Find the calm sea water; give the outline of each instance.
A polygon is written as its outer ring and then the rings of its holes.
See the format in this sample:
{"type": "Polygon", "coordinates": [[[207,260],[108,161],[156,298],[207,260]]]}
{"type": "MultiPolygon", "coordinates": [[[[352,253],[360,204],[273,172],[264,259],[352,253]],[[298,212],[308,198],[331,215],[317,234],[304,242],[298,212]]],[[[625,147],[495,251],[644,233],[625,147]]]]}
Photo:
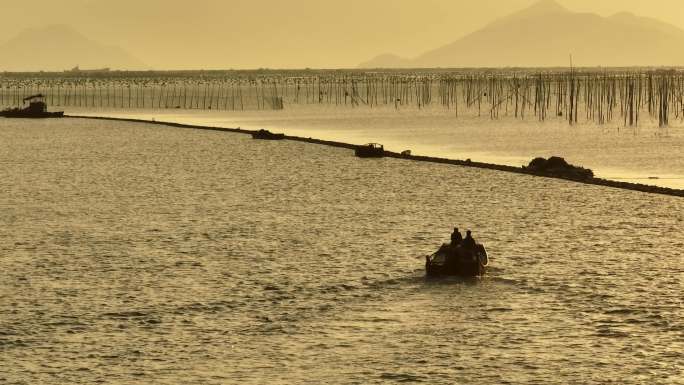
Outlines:
{"type": "Polygon", "coordinates": [[[638,128],[625,127],[619,120],[602,126],[585,122],[576,126],[570,126],[562,118],[540,122],[533,117],[518,121],[511,117],[492,120],[487,117],[465,116],[456,117],[456,113],[439,107],[419,110],[411,108],[396,110],[392,108],[340,108],[312,105],[308,106],[289,106],[283,111],[245,111],[236,112],[192,110],[72,110],[79,114],[135,118],[227,127],[240,127],[250,129],[267,129],[288,134],[354,143],[381,142],[389,149],[398,152],[409,148],[415,154],[465,159],[517,166],[527,164],[535,157],[562,156],[572,163],[593,169],[599,177],[684,189],[684,122],[673,119],[671,128],[658,128],[657,122],[644,120],[638,128]]]}
{"type": "Polygon", "coordinates": [[[391,159],[359,160],[348,150],[291,142],[259,142],[242,135],[135,124],[64,119],[59,121],[0,120],[0,383],[15,384],[267,384],[322,384],[465,383],[492,384],[683,383],[684,293],[684,200],[521,175],[391,159]],[[489,276],[475,280],[426,280],[423,270],[424,257],[446,241],[453,225],[472,229],[493,257],[489,276]]]}

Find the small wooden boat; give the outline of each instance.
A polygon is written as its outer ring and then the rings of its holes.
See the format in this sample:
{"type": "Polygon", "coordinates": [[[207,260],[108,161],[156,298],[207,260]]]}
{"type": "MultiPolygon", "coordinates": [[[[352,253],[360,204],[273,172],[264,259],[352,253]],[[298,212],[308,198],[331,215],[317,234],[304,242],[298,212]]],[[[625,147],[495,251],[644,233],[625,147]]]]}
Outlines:
{"type": "Polygon", "coordinates": [[[44,95],[40,94],[27,97],[23,99],[23,103],[30,103],[26,108],[11,108],[0,111],[0,116],[8,118],[60,118],[64,116],[64,111],[56,112],[47,112],[47,105],[44,101],[44,95]]]}
{"type": "Polygon", "coordinates": [[[370,143],[362,146],[357,146],[355,150],[355,156],[363,158],[380,158],[384,157],[384,146],[380,144],[374,143],[370,143]]]}
{"type": "Polygon", "coordinates": [[[438,251],[431,255],[426,257],[426,272],[428,276],[433,277],[453,276],[460,277],[476,277],[484,275],[489,264],[488,255],[484,245],[478,244],[471,248],[460,245],[456,246],[449,244],[443,244],[438,251]]]}
{"type": "Polygon", "coordinates": [[[281,133],[277,134],[271,132],[267,130],[262,129],[260,130],[252,133],[252,135],[253,139],[264,140],[281,140],[285,139],[285,134],[281,133]]]}

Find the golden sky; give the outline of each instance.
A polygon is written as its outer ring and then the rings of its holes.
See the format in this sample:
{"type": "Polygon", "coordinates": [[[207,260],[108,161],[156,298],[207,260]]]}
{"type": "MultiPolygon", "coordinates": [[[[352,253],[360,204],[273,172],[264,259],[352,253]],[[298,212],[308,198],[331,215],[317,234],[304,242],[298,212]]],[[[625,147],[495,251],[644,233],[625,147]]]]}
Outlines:
{"type": "MultiPolygon", "coordinates": [[[[2,0],[3,21],[0,25],[0,43],[23,29],[56,24],[66,24],[97,41],[121,46],[155,69],[210,68],[251,68],[352,67],[381,53],[391,53],[411,57],[456,40],[498,18],[531,5],[534,0],[351,0],[337,1],[315,0],[46,0],[18,1],[2,0]]],[[[561,4],[574,12],[591,12],[606,16],[623,11],[656,18],[684,28],[684,0],[557,0],[561,4]]]]}

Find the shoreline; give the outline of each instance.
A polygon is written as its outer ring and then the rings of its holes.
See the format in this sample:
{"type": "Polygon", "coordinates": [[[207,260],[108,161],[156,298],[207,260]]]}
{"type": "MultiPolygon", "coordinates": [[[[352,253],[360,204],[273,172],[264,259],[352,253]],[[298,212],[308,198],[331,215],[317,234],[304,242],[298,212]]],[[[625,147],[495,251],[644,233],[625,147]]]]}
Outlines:
{"type": "MultiPolygon", "coordinates": [[[[684,197],[684,190],[678,189],[598,178],[578,179],[537,172],[519,167],[479,162],[418,155],[404,155],[390,151],[385,151],[385,157],[422,162],[456,165],[458,166],[492,170],[548,178],[565,180],[579,183],[647,193],[680,197],[684,197]]],[[[197,125],[160,121],[129,118],[103,117],[78,115],[65,115],[66,118],[116,121],[160,125],[170,127],[194,129],[251,135],[258,131],[238,128],[231,128],[197,125]]],[[[284,139],[288,140],[340,148],[354,149],[358,146],[348,143],[295,136],[285,135],[284,139]]]]}

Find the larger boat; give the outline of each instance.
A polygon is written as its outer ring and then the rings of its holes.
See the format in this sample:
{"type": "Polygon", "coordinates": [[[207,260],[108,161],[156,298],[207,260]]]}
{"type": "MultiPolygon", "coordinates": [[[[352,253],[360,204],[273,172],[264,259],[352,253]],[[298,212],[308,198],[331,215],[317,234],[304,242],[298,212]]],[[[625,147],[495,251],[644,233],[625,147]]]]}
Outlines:
{"type": "Polygon", "coordinates": [[[64,116],[64,111],[56,112],[47,112],[47,105],[44,100],[45,96],[41,94],[36,94],[23,99],[24,104],[28,103],[28,106],[21,108],[11,108],[0,111],[0,116],[8,118],[60,118],[64,116]]]}
{"type": "Polygon", "coordinates": [[[110,68],[89,69],[81,69],[78,65],[70,70],[67,70],[63,72],[70,73],[106,73],[110,72],[110,68]]]}

